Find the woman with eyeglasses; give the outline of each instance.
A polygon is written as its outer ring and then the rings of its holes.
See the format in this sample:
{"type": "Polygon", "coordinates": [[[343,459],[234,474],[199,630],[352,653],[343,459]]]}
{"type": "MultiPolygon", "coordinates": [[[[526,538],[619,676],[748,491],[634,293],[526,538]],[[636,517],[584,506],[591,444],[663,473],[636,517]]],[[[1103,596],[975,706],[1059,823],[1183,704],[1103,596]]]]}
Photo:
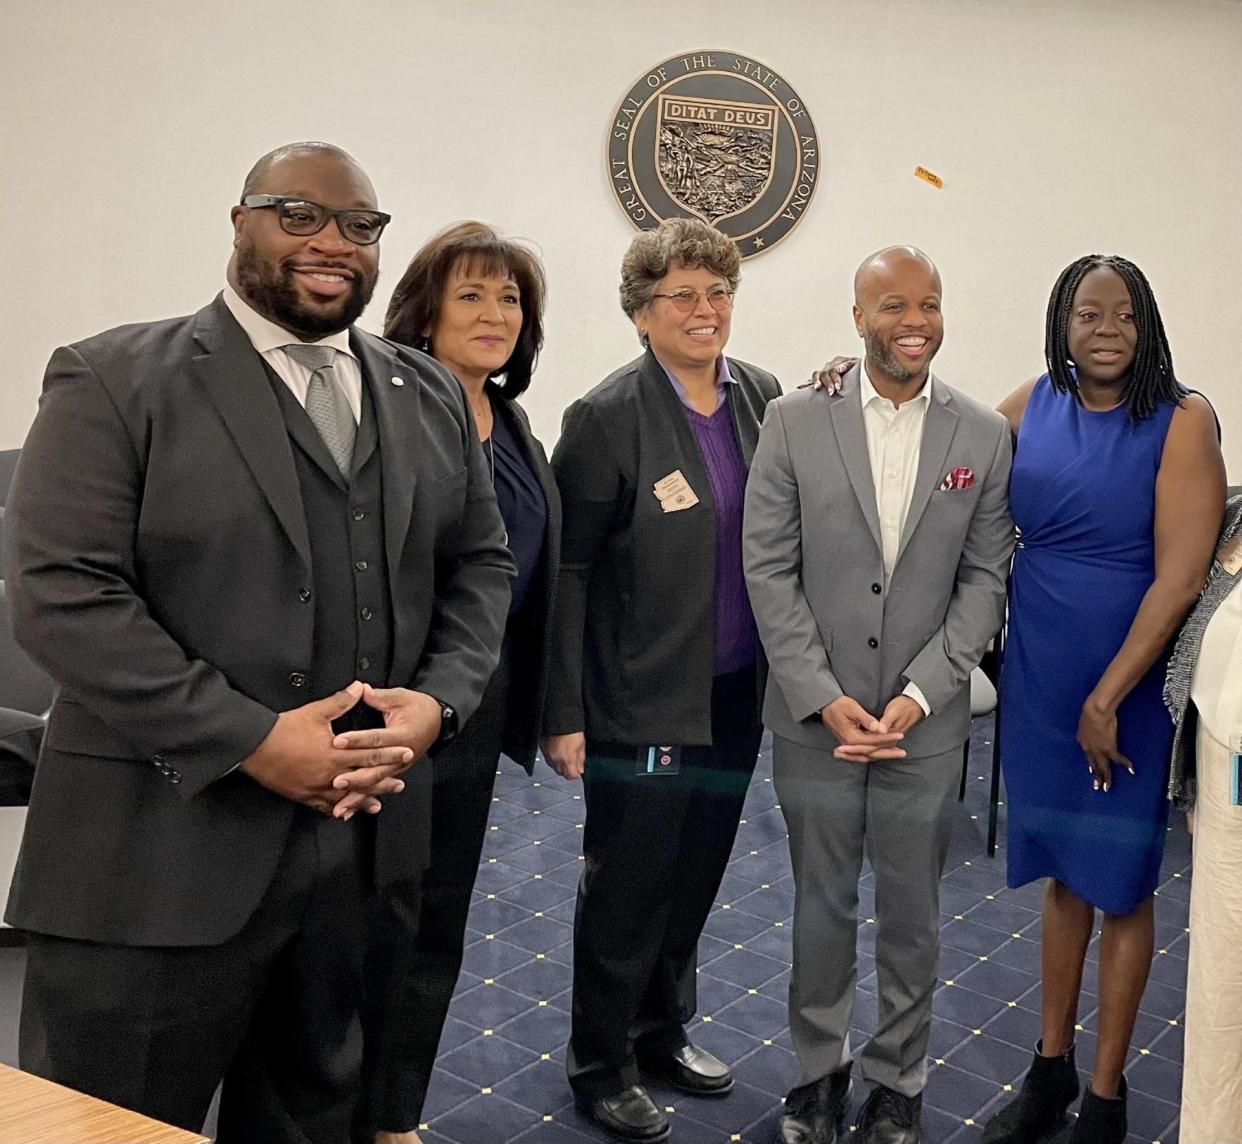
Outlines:
{"type": "Polygon", "coordinates": [[[650,1141],[667,1137],[669,1123],[639,1080],[645,1073],[698,1097],[722,1095],[733,1086],[728,1066],[688,1041],[684,1027],[694,1013],[697,944],[727,863],[759,744],[762,657],[742,573],[741,526],[745,482],[766,404],[781,392],[772,374],[725,356],[741,259],[735,242],[702,221],[678,218],[636,236],[621,264],[621,307],[636,328],[645,351],[569,407],[552,461],[563,502],[562,555],[543,748],[547,760],[565,779],[583,777],[586,818],[575,928],[572,1027],[566,1067],[578,1104],[595,1123],[619,1139],[650,1141]]]}
{"type": "Polygon", "coordinates": [[[430,767],[431,783],[387,802],[376,822],[377,915],[367,976],[366,1062],[369,1122],[376,1144],[415,1144],[438,1044],[463,958],[464,933],[490,809],[494,781],[501,751],[530,771],[534,764],[548,663],[550,624],[559,560],[560,508],[556,485],[544,453],[517,398],[527,390],[543,339],[544,271],[534,252],[479,222],[461,222],[436,234],[417,252],[391,296],[384,336],[427,352],[457,376],[472,414],[506,527],[506,542],[517,566],[500,662],[476,713],[442,752],[410,769],[406,787],[419,778],[418,768],[430,767]],[[430,795],[430,830],[424,800],[430,795]]]}

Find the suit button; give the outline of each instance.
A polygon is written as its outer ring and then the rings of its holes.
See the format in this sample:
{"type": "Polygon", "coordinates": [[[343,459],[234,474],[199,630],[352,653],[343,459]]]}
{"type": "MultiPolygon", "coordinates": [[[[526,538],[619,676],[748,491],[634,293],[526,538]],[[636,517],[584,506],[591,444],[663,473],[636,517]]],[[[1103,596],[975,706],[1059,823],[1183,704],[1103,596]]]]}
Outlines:
{"type": "Polygon", "coordinates": [[[152,756],[152,762],[157,766],[161,766],[164,762],[164,757],[161,753],[157,753],[152,756]]]}
{"type": "Polygon", "coordinates": [[[299,590],[298,595],[300,600],[305,603],[310,601],[312,594],[310,589],[304,587],[299,590]]]}
{"type": "Polygon", "coordinates": [[[364,606],[360,612],[360,616],[363,621],[369,621],[372,617],[373,613],[370,608],[364,606]]]}
{"type": "Polygon", "coordinates": [[[362,521],[366,516],[366,512],[359,508],[352,509],[352,518],[356,521],[362,521]]]}
{"type": "Polygon", "coordinates": [[[871,591],[875,594],[880,594],[882,591],[882,586],[878,583],[873,583],[871,586],[871,591]]]}
{"type": "Polygon", "coordinates": [[[370,662],[369,658],[364,656],[359,661],[359,666],[361,670],[366,671],[370,666],[370,662]]]}
{"type": "Polygon", "coordinates": [[[359,560],[355,562],[354,566],[357,571],[361,572],[366,570],[368,566],[366,560],[359,560]]]}
{"type": "Polygon", "coordinates": [[[868,646],[873,649],[878,648],[878,640],[874,637],[868,638],[868,646]]]}
{"type": "Polygon", "coordinates": [[[180,783],[181,777],[179,773],[175,771],[168,771],[167,775],[171,783],[176,784],[180,783]]]}
{"type": "Polygon", "coordinates": [[[305,673],[301,672],[292,672],[289,677],[289,682],[293,687],[298,688],[305,686],[307,682],[307,677],[305,673]]]}

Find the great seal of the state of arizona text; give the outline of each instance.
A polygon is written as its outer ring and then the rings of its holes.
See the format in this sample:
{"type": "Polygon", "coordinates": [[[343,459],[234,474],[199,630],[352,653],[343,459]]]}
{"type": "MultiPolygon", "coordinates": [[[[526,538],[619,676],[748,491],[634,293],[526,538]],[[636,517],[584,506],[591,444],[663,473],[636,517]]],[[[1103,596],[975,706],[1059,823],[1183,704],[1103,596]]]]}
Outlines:
{"type": "Polygon", "coordinates": [[[610,124],[607,153],[609,179],[616,199],[634,226],[645,230],[672,216],[702,218],[736,240],[744,259],[763,252],[785,238],[803,217],[814,194],[820,172],[818,140],[812,119],[801,99],[783,76],[745,54],[720,50],[701,50],[674,56],[644,73],[621,100],[610,124]]]}

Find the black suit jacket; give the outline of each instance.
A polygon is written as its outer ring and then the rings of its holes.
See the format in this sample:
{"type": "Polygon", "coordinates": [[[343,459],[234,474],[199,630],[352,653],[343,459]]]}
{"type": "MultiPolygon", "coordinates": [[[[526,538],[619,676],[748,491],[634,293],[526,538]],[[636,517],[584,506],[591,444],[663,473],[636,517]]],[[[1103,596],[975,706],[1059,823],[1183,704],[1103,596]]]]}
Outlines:
{"type": "MultiPolygon", "coordinates": [[[[321,697],[306,681],[312,652],[309,539],[286,425],[258,354],[219,298],[194,316],[116,329],[55,352],[48,368],[39,413],[27,439],[9,500],[8,582],[17,639],[61,686],[49,722],[6,918],[14,926],[71,938],[159,946],[215,944],[236,933],[255,909],[272,877],[295,807],[233,769],[265,737],[279,712],[321,697]]],[[[350,335],[377,418],[382,468],[384,528],[393,625],[390,685],[416,686],[470,715],[497,660],[512,568],[483,455],[456,380],[430,358],[355,329],[350,335]]]]}
{"type": "Polygon", "coordinates": [[[520,614],[511,621],[506,632],[511,654],[511,678],[502,743],[503,752],[532,772],[534,766],[551,663],[553,631],[552,620],[557,592],[561,545],[562,514],[560,497],[554,474],[542,445],[532,432],[527,414],[518,403],[500,397],[493,404],[506,419],[518,441],[544,495],[547,511],[547,519],[539,578],[520,614]]]}
{"type": "MultiPolygon", "coordinates": [[[[585,731],[589,742],[711,744],[711,696],[714,662],[715,509],[708,472],[682,403],[651,351],[615,372],[568,408],[552,461],[563,503],[562,559],[545,727],[549,735],[585,731]],[[653,485],[679,468],[701,502],[688,510],[664,514],[653,485]]],[[[736,384],[727,386],[727,399],[745,466],[750,466],[766,404],[781,392],[773,375],[743,362],[727,359],[736,384]]]]}

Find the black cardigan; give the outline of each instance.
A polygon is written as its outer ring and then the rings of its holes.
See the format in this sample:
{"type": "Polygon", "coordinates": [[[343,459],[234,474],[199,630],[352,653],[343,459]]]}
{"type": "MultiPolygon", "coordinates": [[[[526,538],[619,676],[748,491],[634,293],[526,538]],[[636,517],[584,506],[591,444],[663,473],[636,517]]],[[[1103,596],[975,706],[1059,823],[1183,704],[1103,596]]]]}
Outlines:
{"type": "MultiPolygon", "coordinates": [[[[651,351],[617,371],[568,408],[552,463],[563,504],[562,555],[544,728],[549,735],[585,731],[589,741],[621,744],[666,743],[685,745],[712,743],[710,702],[714,667],[715,508],[708,473],[682,403],[651,351]],[[653,491],[654,483],[679,469],[701,502],[687,511],[664,513],[653,491]]],[[[755,367],[729,358],[728,367],[737,384],[727,386],[727,400],[746,468],[750,468],[766,404],[781,393],[775,377],[755,367]]]]}

